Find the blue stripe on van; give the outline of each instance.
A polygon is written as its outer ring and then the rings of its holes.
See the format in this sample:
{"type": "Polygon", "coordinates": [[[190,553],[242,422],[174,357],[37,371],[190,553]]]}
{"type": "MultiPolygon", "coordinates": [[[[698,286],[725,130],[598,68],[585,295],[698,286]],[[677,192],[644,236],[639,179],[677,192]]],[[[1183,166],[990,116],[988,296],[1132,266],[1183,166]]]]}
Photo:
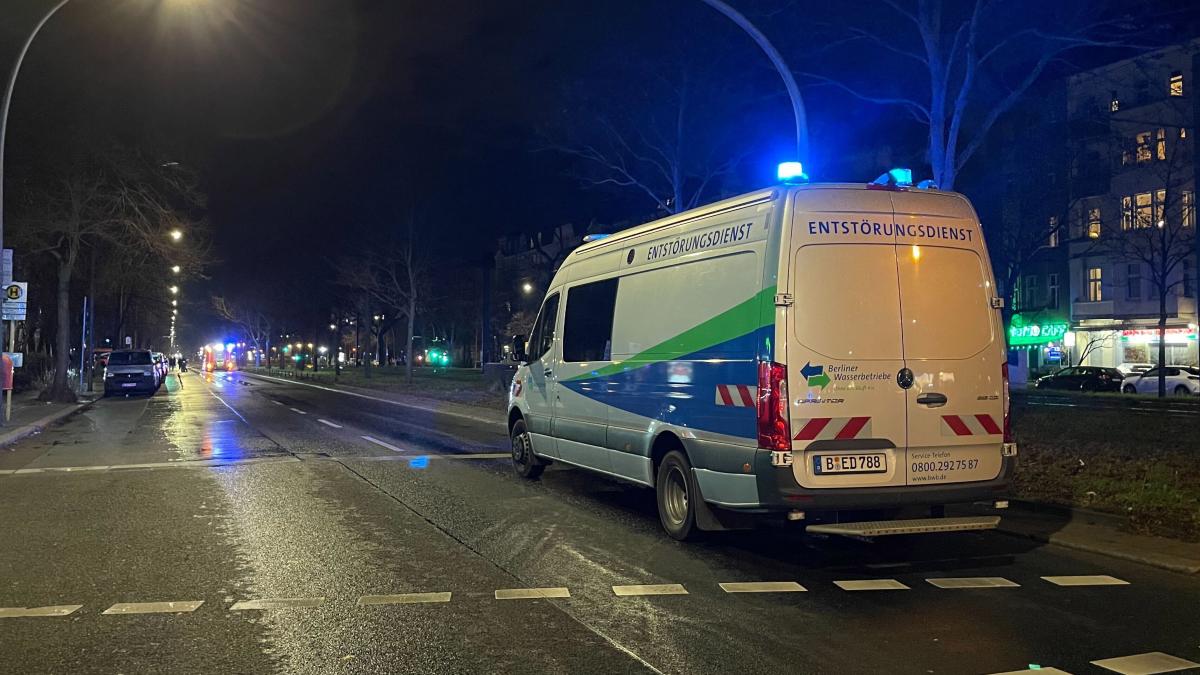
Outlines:
{"type": "Polygon", "coordinates": [[[757,362],[754,357],[757,346],[774,337],[773,324],[673,360],[634,364],[621,372],[595,377],[559,381],[560,385],[589,398],[630,413],[680,426],[755,440],[757,436],[756,411],[753,407],[718,406],[715,402],[716,384],[757,386],[757,362]]]}

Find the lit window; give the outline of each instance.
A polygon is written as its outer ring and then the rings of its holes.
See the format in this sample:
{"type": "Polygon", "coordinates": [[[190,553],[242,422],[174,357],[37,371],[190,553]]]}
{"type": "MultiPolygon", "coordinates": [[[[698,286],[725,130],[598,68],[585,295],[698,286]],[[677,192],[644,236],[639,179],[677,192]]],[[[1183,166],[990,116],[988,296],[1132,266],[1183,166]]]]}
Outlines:
{"type": "Polygon", "coordinates": [[[1117,97],[1117,93],[1114,91],[1111,98],[1110,105],[1110,112],[1118,112],[1120,109],[1120,102],[1117,97]]]}
{"type": "Polygon", "coordinates": [[[1166,152],[1165,129],[1159,128],[1156,133],[1156,156],[1159,161],[1166,161],[1166,152]]]}
{"type": "Polygon", "coordinates": [[[1169,95],[1173,97],[1181,97],[1184,95],[1183,82],[1183,76],[1181,72],[1176,71],[1171,74],[1169,81],[1169,95]]]}
{"type": "Polygon", "coordinates": [[[1102,222],[1101,215],[1101,209],[1098,207],[1088,209],[1087,228],[1087,237],[1094,239],[1100,238],[1101,233],[1101,226],[1102,222]]]}
{"type": "Polygon", "coordinates": [[[1187,132],[1186,128],[1182,127],[1181,127],[1179,131],[1179,135],[1180,139],[1186,139],[1187,137],[1187,132]]]}
{"type": "Polygon", "coordinates": [[[1133,227],[1140,228],[1149,228],[1154,219],[1153,202],[1151,193],[1147,192],[1145,193],[1139,193],[1135,195],[1135,205],[1136,209],[1133,221],[1133,227]]]}
{"type": "Polygon", "coordinates": [[[1165,221],[1166,189],[1161,189],[1154,192],[1154,209],[1153,222],[1157,225],[1161,226],[1165,221]]]}
{"type": "Polygon", "coordinates": [[[1059,244],[1059,234],[1060,230],[1059,225],[1059,220],[1056,215],[1049,218],[1049,232],[1048,245],[1051,247],[1057,247],[1059,244]]]}
{"type": "Polygon", "coordinates": [[[1136,160],[1138,164],[1146,163],[1152,161],[1152,153],[1150,148],[1151,132],[1146,132],[1138,133],[1135,138],[1136,142],[1136,160]]]}
{"type": "Polygon", "coordinates": [[[1087,276],[1088,302],[1098,302],[1102,301],[1102,270],[1098,267],[1094,267],[1087,270],[1087,276]]]}
{"type": "Polygon", "coordinates": [[[1182,227],[1191,227],[1195,225],[1195,196],[1193,191],[1182,191],[1182,227]]]}

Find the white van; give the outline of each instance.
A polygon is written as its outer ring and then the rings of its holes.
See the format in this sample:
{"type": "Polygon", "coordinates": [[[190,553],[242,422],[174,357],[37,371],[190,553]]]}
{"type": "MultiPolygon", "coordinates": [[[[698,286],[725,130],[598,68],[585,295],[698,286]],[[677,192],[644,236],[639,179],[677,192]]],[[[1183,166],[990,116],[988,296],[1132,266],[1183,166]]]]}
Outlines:
{"type": "Polygon", "coordinates": [[[563,262],[548,290],[509,395],[509,424],[516,473],[535,479],[549,462],[560,461],[656,489],[661,524],[677,540],[705,530],[744,526],[748,514],[785,514],[814,531],[862,536],[992,528],[998,516],[943,518],[948,503],[985,502],[1002,509],[1017,447],[1009,440],[1006,350],[993,275],[977,215],[962,195],[895,184],[895,170],[872,184],[781,185],[661,219],[581,246],[563,262]],[[900,507],[930,507],[929,518],[894,520],[900,507]]]}

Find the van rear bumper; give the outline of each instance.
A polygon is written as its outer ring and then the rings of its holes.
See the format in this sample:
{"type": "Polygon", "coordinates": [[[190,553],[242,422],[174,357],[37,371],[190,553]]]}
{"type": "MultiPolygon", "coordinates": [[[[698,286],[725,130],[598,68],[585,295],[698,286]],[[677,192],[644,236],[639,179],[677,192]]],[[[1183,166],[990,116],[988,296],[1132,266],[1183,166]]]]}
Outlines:
{"type": "Polygon", "coordinates": [[[1000,473],[994,479],[974,482],[863,488],[831,488],[817,489],[801,487],[796,481],[790,467],[772,467],[769,452],[759,451],[755,463],[759,503],[756,510],[846,510],[965,503],[994,500],[1006,496],[1015,468],[1015,457],[1003,457],[1000,473]]]}

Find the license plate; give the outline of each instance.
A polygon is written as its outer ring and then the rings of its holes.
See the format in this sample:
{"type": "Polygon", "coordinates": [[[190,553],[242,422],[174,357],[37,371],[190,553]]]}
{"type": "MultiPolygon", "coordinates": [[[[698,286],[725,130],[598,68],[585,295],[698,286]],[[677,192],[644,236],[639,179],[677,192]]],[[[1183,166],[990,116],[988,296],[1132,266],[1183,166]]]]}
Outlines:
{"type": "Polygon", "coordinates": [[[134,382],[128,382],[126,383],[122,383],[121,386],[124,387],[136,387],[138,383],[134,382]]]}
{"type": "Polygon", "coordinates": [[[886,454],[882,453],[872,453],[870,454],[819,455],[813,456],[814,473],[818,475],[827,474],[868,473],[881,473],[887,471],[886,454]]]}

